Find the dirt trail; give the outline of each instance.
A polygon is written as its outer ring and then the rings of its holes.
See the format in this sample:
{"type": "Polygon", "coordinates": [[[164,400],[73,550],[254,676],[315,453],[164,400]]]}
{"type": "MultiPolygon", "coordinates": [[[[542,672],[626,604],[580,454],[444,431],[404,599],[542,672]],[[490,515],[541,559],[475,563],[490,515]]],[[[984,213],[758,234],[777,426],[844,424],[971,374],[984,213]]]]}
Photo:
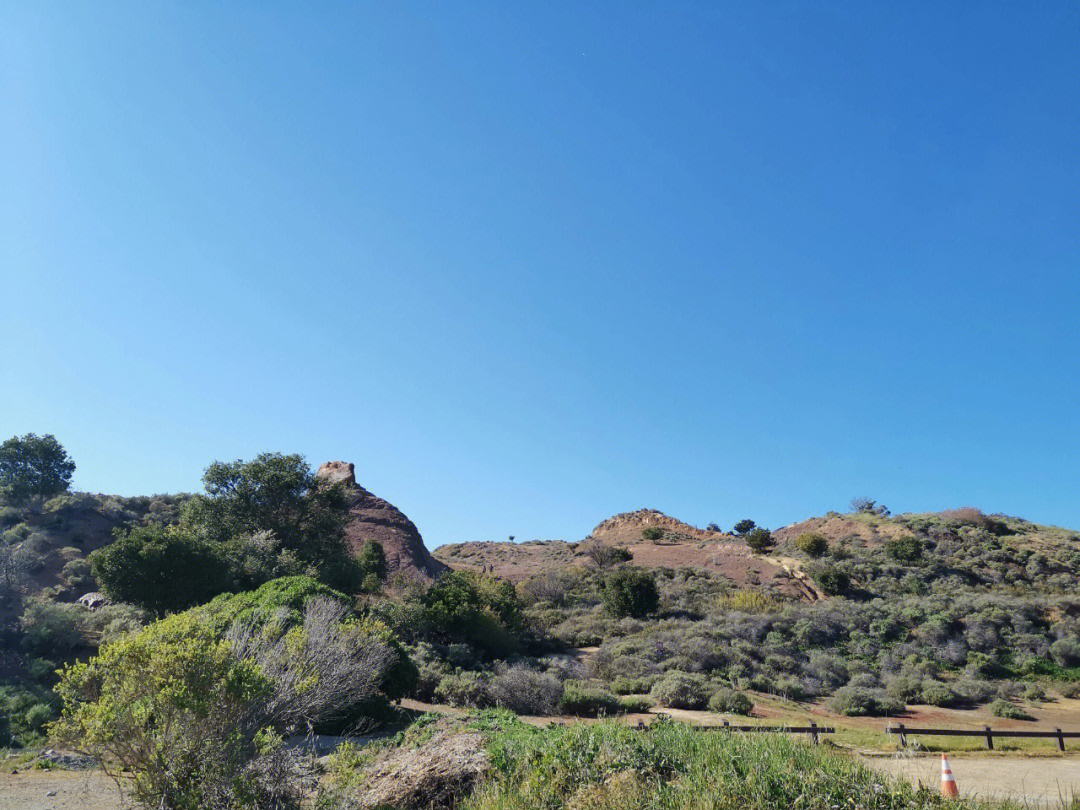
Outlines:
{"type": "MultiPolygon", "coordinates": [[[[949,762],[961,795],[993,800],[1011,799],[1023,802],[1025,806],[1049,808],[1067,807],[1072,796],[1080,796],[1080,756],[1030,757],[1009,754],[1001,756],[949,756],[949,762]]],[[[863,757],[865,763],[878,772],[922,784],[935,789],[940,785],[940,755],[919,756],[895,755],[883,757],[863,757]]]]}
{"type": "Polygon", "coordinates": [[[73,771],[55,770],[47,771],[27,770],[14,774],[6,773],[0,774],[0,810],[120,810],[123,806],[116,784],[101,771],[73,771]]]}

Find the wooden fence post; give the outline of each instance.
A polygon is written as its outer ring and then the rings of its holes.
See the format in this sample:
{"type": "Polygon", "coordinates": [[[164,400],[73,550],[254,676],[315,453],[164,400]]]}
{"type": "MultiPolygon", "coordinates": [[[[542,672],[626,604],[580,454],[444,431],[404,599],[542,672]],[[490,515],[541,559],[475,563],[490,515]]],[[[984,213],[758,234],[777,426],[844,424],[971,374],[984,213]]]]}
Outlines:
{"type": "Polygon", "coordinates": [[[898,724],[900,743],[901,748],[907,748],[907,742],[906,738],[905,727],[903,723],[898,724]]]}
{"type": "Polygon", "coordinates": [[[820,741],[816,722],[812,721],[810,723],[812,740],[814,744],[819,744],[820,741]]]}
{"type": "Polygon", "coordinates": [[[1060,751],[1064,752],[1065,748],[1064,737],[1060,728],[1055,729],[1057,736],[1058,745],[1060,751]]]}
{"type": "Polygon", "coordinates": [[[988,750],[993,751],[993,742],[992,731],[990,726],[985,726],[985,734],[987,746],[988,750]]]}

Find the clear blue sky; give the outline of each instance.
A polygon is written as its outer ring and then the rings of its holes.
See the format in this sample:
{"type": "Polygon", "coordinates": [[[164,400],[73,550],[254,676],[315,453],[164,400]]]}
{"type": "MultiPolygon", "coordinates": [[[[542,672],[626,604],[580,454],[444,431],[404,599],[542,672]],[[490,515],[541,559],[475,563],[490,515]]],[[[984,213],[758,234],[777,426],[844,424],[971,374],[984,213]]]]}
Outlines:
{"type": "Polygon", "coordinates": [[[750,517],[774,527],[872,496],[900,512],[970,505],[1080,528],[1080,7],[1073,3],[294,3],[5,3],[0,17],[0,433],[54,432],[78,462],[77,488],[131,494],[198,489],[205,464],[275,450],[356,462],[359,481],[412,516],[430,544],[477,539],[581,537],[611,513],[652,506],[698,525],[750,517]]]}

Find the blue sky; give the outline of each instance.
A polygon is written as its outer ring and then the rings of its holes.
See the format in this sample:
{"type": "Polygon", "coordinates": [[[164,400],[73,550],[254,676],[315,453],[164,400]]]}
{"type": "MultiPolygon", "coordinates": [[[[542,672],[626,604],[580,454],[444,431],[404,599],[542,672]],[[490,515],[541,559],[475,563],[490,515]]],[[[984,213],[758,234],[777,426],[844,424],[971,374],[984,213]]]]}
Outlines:
{"type": "Polygon", "coordinates": [[[838,508],[864,493],[901,512],[972,505],[1080,528],[1080,8],[1071,3],[428,3],[140,3],[6,3],[0,23],[0,433],[54,432],[75,458],[77,488],[131,494],[197,489],[206,463],[274,450],[355,461],[361,483],[404,509],[432,545],[463,540],[581,537],[611,513],[652,506],[698,525],[750,517],[773,527],[838,508]]]}

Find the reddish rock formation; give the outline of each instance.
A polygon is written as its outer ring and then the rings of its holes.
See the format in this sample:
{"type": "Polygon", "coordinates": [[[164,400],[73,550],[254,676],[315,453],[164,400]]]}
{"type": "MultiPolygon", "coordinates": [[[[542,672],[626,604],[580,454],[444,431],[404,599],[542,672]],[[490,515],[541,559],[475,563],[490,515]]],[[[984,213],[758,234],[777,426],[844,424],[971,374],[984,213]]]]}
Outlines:
{"type": "Polygon", "coordinates": [[[331,461],[321,465],[316,475],[331,482],[344,484],[348,495],[350,519],[344,530],[351,552],[357,553],[366,540],[377,540],[385,552],[389,574],[402,573],[416,576],[424,580],[431,580],[449,568],[432,557],[415,525],[397,508],[358,485],[355,479],[354,464],[340,461],[331,461]]]}

